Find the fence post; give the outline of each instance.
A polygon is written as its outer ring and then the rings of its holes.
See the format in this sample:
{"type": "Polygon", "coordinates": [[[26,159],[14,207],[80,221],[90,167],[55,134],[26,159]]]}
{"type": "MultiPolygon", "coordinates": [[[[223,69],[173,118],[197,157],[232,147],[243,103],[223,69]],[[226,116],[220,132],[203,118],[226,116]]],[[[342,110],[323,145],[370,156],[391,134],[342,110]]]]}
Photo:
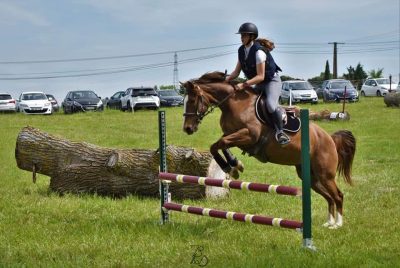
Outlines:
{"type": "Polygon", "coordinates": [[[312,250],[316,250],[313,244],[312,239],[311,216],[311,187],[310,164],[310,149],[309,126],[309,109],[301,109],[300,113],[301,125],[301,165],[302,187],[302,196],[303,230],[303,245],[304,247],[312,250]]]}
{"type": "MultiPolygon", "coordinates": [[[[159,143],[160,165],[159,172],[167,172],[166,153],[166,122],[165,111],[158,111],[159,139],[159,143]]],[[[169,221],[169,215],[168,211],[163,209],[164,204],[168,202],[169,196],[169,189],[168,182],[160,180],[159,184],[160,198],[161,221],[161,225],[169,221]]]]}

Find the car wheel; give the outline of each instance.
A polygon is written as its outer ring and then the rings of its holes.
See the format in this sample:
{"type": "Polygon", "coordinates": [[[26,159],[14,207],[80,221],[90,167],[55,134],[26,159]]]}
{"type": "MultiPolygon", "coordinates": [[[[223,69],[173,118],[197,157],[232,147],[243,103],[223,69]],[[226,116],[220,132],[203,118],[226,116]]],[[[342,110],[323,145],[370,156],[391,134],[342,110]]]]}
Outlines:
{"type": "Polygon", "coordinates": [[[283,105],[284,103],[281,97],[280,96],[278,102],[279,100],[279,104],[283,105]]]}
{"type": "Polygon", "coordinates": [[[376,92],[376,96],[381,97],[382,95],[380,91],[379,90],[376,92]]]}
{"type": "Polygon", "coordinates": [[[365,97],[365,92],[363,91],[361,91],[361,96],[365,97]]]}
{"type": "Polygon", "coordinates": [[[132,112],[133,110],[129,101],[127,103],[127,110],[128,112],[132,112]]]}

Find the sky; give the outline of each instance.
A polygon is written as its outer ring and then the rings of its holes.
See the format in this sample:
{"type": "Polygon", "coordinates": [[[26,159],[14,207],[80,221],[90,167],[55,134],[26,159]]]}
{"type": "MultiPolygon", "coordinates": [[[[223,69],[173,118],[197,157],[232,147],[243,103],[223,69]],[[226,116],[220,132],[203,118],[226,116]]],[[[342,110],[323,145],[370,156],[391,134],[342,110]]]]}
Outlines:
{"type": "Polygon", "coordinates": [[[187,0],[152,1],[122,0],[55,0],[0,0],[0,92],[9,92],[17,99],[21,92],[35,90],[53,94],[61,101],[69,90],[92,89],[104,98],[132,86],[150,86],[173,85],[175,73],[182,82],[198,77],[209,71],[233,71],[237,61],[237,50],[240,44],[240,36],[235,33],[243,22],[253,22],[258,26],[259,35],[275,42],[276,47],[272,54],[275,60],[282,69],[282,75],[305,79],[317,76],[324,71],[327,59],[333,71],[333,42],[343,43],[338,45],[338,75],[346,73],[349,66],[355,67],[359,62],[366,72],[383,68],[384,77],[391,75],[396,82],[400,78],[400,0],[334,0],[231,1],[187,0]],[[174,69],[175,51],[177,56],[177,73],[174,69]]]}

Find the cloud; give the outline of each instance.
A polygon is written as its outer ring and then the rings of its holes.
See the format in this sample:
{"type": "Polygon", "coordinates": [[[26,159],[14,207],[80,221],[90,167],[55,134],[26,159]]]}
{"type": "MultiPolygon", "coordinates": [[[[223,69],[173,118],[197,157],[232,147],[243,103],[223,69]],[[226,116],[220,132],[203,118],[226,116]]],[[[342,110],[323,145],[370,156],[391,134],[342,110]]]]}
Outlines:
{"type": "Polygon", "coordinates": [[[16,25],[22,23],[26,23],[30,24],[34,26],[49,26],[49,22],[42,16],[38,14],[36,14],[29,10],[21,7],[12,2],[0,2],[0,24],[5,25],[16,25]]]}

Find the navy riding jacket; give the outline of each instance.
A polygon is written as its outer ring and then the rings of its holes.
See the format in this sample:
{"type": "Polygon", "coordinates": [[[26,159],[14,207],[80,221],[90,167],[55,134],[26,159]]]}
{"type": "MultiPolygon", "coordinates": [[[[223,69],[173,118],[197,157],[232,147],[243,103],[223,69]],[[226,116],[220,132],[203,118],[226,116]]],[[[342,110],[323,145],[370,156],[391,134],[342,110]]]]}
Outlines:
{"type": "Polygon", "coordinates": [[[282,71],[280,67],[276,64],[272,56],[268,50],[260,44],[258,42],[254,42],[253,46],[250,48],[249,55],[245,59],[245,46],[243,45],[239,48],[238,52],[239,56],[239,61],[241,65],[242,70],[247,78],[251,79],[257,75],[256,64],[256,53],[260,48],[266,53],[266,57],[265,76],[264,81],[267,82],[271,81],[277,71],[282,71]]]}

